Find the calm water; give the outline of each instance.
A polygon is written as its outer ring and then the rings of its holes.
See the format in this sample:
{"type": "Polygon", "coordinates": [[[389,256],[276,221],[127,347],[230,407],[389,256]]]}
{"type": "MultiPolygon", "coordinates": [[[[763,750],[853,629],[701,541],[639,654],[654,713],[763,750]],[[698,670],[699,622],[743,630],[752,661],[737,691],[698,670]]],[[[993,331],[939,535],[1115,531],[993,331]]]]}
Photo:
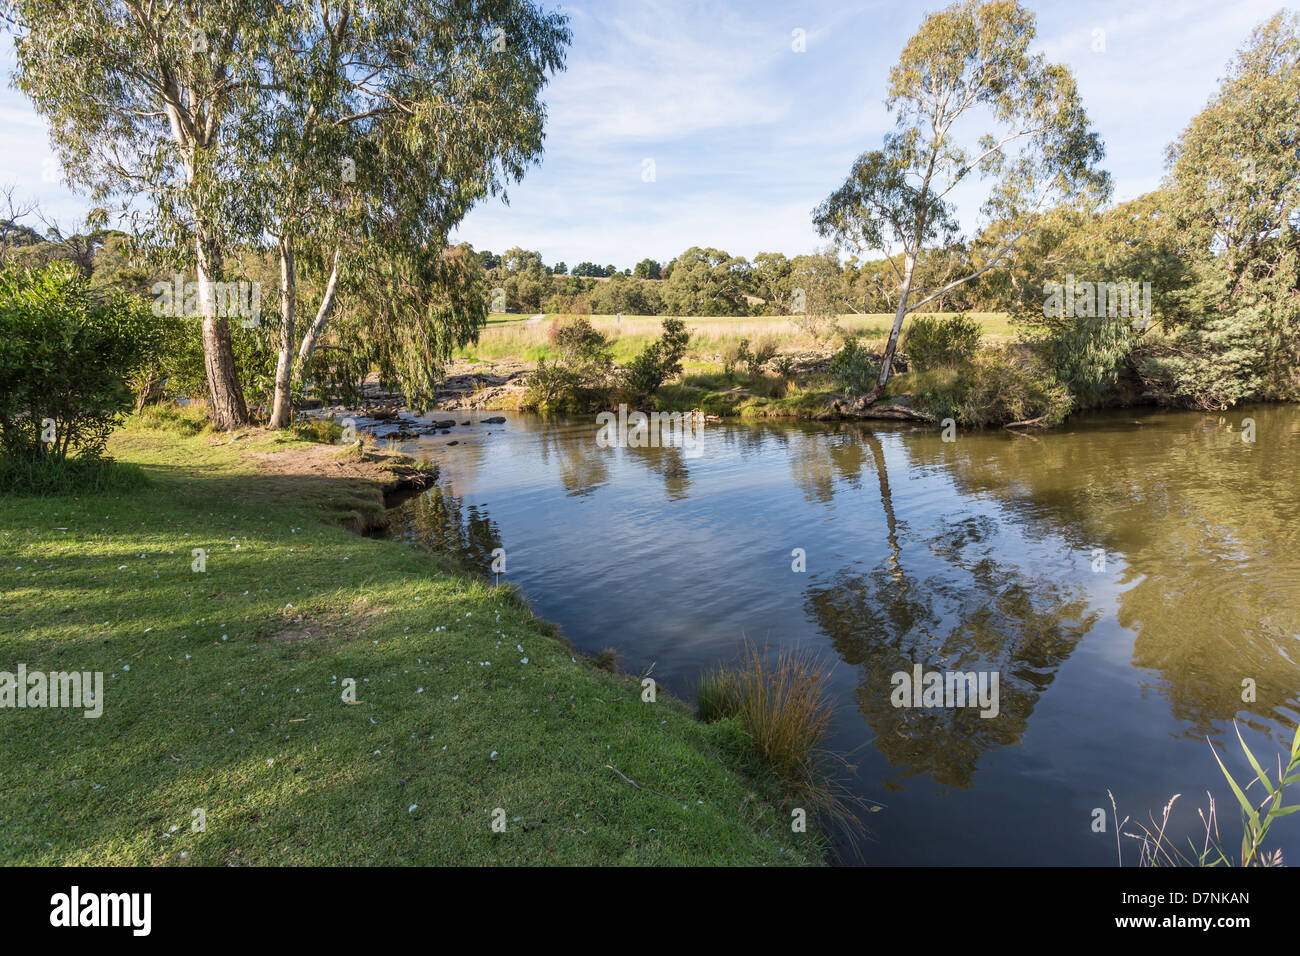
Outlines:
{"type": "MultiPolygon", "coordinates": [[[[1209,736],[1239,779],[1250,777],[1231,731],[1233,717],[1266,767],[1291,739],[1300,703],[1300,410],[1266,407],[1218,415],[1143,410],[1093,416],[1063,429],[1035,435],[967,434],[945,444],[934,431],[845,424],[711,424],[696,458],[672,448],[599,448],[593,419],[557,422],[508,413],[508,425],[466,428],[403,446],[442,465],[440,487],[403,505],[409,531],[487,567],[493,547],[506,548],[508,578],[584,652],[616,647],[626,670],[652,673],[676,694],[689,698],[700,670],[734,658],[744,640],[812,649],[833,665],[834,749],[849,757],[846,786],[887,809],[867,816],[870,835],[860,852],[869,864],[1115,864],[1115,832],[1092,833],[1093,810],[1116,798],[1122,815],[1145,818],[1178,792],[1174,828],[1191,834],[1208,789],[1216,796],[1225,843],[1235,849],[1241,836],[1236,805],[1210,753],[1209,736]],[[920,663],[926,670],[999,671],[1001,714],[986,720],[974,709],[892,707],[890,675],[920,663]],[[1243,442],[1240,422],[1249,414],[1256,422],[1256,442],[1243,442]],[[806,572],[791,570],[795,548],[806,551],[806,572]],[[1255,681],[1255,701],[1241,700],[1246,678],[1255,681]]],[[[1300,863],[1300,817],[1278,823],[1276,845],[1292,865],[1300,863]]]]}

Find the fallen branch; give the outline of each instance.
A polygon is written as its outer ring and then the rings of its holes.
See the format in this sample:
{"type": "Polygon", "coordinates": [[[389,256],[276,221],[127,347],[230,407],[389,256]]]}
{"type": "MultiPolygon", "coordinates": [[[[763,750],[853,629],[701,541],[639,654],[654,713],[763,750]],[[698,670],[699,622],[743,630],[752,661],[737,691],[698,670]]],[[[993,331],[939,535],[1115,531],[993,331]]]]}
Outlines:
{"type": "Polygon", "coordinates": [[[1041,416],[1034,419],[1013,422],[1004,424],[1003,428],[1032,427],[1046,427],[1046,420],[1047,416],[1041,416]]]}
{"type": "Polygon", "coordinates": [[[611,765],[605,765],[607,769],[610,769],[626,782],[635,788],[644,792],[648,792],[662,797],[666,799],[674,800],[676,799],[669,796],[642,786],[635,781],[625,775],[611,765]]]}

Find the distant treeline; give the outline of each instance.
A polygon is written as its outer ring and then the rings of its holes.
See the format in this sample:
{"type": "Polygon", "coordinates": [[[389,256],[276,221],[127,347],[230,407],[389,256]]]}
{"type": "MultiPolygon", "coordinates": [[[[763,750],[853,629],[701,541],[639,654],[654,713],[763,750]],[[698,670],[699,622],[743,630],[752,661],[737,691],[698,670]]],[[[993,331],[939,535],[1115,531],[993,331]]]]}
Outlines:
{"type": "MultiPolygon", "coordinates": [[[[750,260],[719,249],[694,246],[665,264],[647,257],[631,268],[583,262],[571,268],[563,261],[547,265],[539,252],[515,247],[500,254],[485,250],[476,253],[493,288],[505,291],[505,311],[534,313],[613,314],[712,316],[776,315],[815,310],[838,313],[891,313],[897,305],[897,270],[902,267],[901,258],[859,261],[855,256],[844,262],[830,249],[791,257],[779,252],[762,252],[750,260]]],[[[936,301],[936,311],[1011,311],[1008,285],[995,277],[984,283],[973,282],[936,301]]],[[[925,255],[917,267],[923,280],[938,283],[970,266],[971,251],[962,243],[925,255]]]]}

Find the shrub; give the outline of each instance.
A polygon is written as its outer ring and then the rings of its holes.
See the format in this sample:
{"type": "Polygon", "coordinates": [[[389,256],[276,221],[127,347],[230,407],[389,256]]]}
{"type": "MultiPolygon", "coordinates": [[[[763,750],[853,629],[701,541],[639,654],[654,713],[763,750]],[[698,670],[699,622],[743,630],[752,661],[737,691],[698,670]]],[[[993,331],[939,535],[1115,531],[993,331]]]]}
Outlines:
{"type": "Polygon", "coordinates": [[[133,422],[146,428],[157,430],[169,431],[182,436],[189,437],[198,435],[211,425],[201,405],[190,405],[183,408],[169,403],[158,403],[144,408],[134,416],[133,422]]]}
{"type": "Polygon", "coordinates": [[[829,373],[836,387],[847,394],[865,394],[873,390],[879,369],[876,357],[862,346],[859,336],[851,335],[845,338],[843,347],[832,357],[829,368],[829,373]]]}
{"type": "Polygon", "coordinates": [[[610,341],[583,316],[572,316],[553,328],[552,345],[557,354],[553,361],[540,360],[530,379],[520,408],[544,410],[585,411],[605,406],[612,388],[613,360],[610,341]]]}
{"type": "Polygon", "coordinates": [[[1073,401],[1067,389],[1058,382],[1048,364],[1036,352],[1014,347],[982,349],[961,371],[969,383],[956,411],[955,420],[965,425],[980,427],[1041,419],[1046,423],[1060,423],[1071,410],[1073,401]]]}
{"type": "Polygon", "coordinates": [[[720,356],[724,374],[728,379],[732,378],[738,365],[747,363],[750,354],[748,338],[741,338],[738,343],[729,343],[722,348],[720,356]]]}
{"type": "Polygon", "coordinates": [[[624,373],[626,387],[638,397],[648,397],[654,394],[666,380],[680,373],[682,369],[681,362],[686,352],[690,336],[683,321],[677,318],[665,318],[662,323],[662,332],[660,338],[650,344],[630,362],[624,373]]]}
{"type": "Polygon", "coordinates": [[[773,364],[773,368],[783,381],[788,382],[794,377],[795,361],[793,357],[789,356],[783,356],[776,359],[773,364]]]}
{"type": "Polygon", "coordinates": [[[1218,316],[1196,329],[1182,329],[1170,337],[1154,336],[1143,342],[1134,353],[1139,374],[1148,389],[1162,403],[1219,411],[1252,399],[1296,399],[1296,370],[1300,368],[1300,356],[1290,355],[1287,361],[1278,361],[1287,349],[1267,332],[1270,316],[1263,315],[1258,307],[1246,307],[1228,315],[1218,316]],[[1287,383],[1285,369],[1289,366],[1292,381],[1287,383]]]}
{"type": "Polygon", "coordinates": [[[971,367],[967,365],[942,367],[927,371],[918,371],[896,375],[889,380],[885,394],[887,398],[894,399],[903,394],[909,395],[912,407],[929,414],[939,421],[945,418],[958,419],[962,403],[969,392],[972,384],[971,367]]]}
{"type": "Polygon", "coordinates": [[[333,419],[319,418],[312,419],[301,419],[293,423],[292,432],[295,438],[305,441],[322,444],[338,444],[342,442],[344,431],[343,425],[333,419]]]}
{"type": "Polygon", "coordinates": [[[774,336],[765,336],[757,341],[752,351],[747,351],[745,359],[750,375],[754,377],[761,375],[764,366],[778,354],[779,344],[774,336]]]}
{"type": "Polygon", "coordinates": [[[970,359],[977,352],[982,334],[982,329],[977,321],[964,314],[946,317],[928,316],[917,316],[912,319],[903,342],[903,350],[910,364],[920,370],[955,365],[970,359]]]}
{"type": "Polygon", "coordinates": [[[86,279],[68,263],[54,262],[38,270],[6,270],[0,274],[0,447],[6,457],[34,461],[46,458],[62,461],[74,454],[87,461],[102,458],[107,437],[133,403],[129,382],[158,344],[158,326],[145,305],[118,292],[102,298],[91,293],[86,279]]]}
{"type": "Polygon", "coordinates": [[[0,457],[0,493],[15,495],[50,496],[116,490],[129,490],[146,484],[145,474],[138,466],[119,463],[107,458],[69,458],[59,459],[48,455],[38,458],[0,457]]]}

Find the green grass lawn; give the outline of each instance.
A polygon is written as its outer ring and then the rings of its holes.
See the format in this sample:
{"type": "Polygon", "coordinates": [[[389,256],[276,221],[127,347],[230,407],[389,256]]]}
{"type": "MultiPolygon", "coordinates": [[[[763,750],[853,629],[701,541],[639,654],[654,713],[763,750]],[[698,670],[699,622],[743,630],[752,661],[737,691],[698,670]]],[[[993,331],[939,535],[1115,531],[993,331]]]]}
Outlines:
{"type": "Polygon", "coordinates": [[[65,709],[0,709],[0,862],[7,864],[770,864],[823,862],[815,836],[790,833],[790,810],[755,766],[747,739],[731,721],[705,726],[660,691],[658,703],[642,703],[638,680],[597,670],[509,593],[409,544],[359,536],[348,529],[379,509],[379,485],[317,473],[262,473],[246,454],[314,447],[252,435],[243,441],[136,425],[116,434],[111,453],[143,468],[149,483],[139,490],[53,498],[0,498],[0,669],[103,671],[103,715],[95,720],[65,709]],[[347,678],[356,680],[356,705],[341,699],[347,678]],[[206,571],[192,570],[195,548],[206,550],[206,571]],[[206,831],[190,828],[196,808],[206,812],[206,831]],[[491,830],[495,809],[504,810],[505,832],[491,830]]]}

